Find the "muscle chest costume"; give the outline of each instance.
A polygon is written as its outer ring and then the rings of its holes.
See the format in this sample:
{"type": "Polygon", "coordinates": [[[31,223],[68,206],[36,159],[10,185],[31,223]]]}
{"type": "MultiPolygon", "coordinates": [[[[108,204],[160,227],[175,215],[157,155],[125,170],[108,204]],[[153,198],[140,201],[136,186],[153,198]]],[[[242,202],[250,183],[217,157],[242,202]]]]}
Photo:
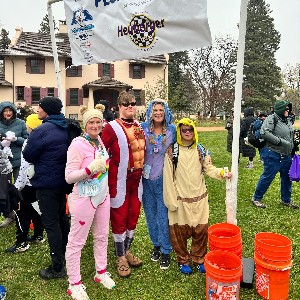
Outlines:
{"type": "Polygon", "coordinates": [[[125,250],[129,250],[133,237],[139,215],[142,196],[142,181],[141,176],[144,163],[145,139],[143,131],[138,122],[134,118],[133,122],[129,122],[119,119],[117,119],[106,124],[103,130],[102,137],[103,142],[110,154],[109,173],[108,178],[109,188],[111,199],[111,220],[112,230],[116,248],[117,256],[124,256],[125,250]]]}

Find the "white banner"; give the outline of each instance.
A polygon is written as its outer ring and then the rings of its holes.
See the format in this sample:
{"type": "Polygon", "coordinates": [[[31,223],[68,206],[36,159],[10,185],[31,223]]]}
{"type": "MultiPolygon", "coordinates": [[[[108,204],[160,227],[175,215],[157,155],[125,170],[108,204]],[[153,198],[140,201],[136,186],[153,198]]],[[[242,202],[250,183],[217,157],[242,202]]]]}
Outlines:
{"type": "Polygon", "coordinates": [[[187,50],[211,45],[211,36],[207,18],[207,0],[64,0],[66,17],[71,48],[72,60],[74,65],[81,65],[144,57],[187,50]]]}

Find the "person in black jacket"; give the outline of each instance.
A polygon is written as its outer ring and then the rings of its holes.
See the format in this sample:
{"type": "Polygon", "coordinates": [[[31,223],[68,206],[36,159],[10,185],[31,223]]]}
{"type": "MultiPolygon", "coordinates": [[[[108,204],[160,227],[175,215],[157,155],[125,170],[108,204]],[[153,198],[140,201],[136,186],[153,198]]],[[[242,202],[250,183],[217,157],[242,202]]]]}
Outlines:
{"type": "Polygon", "coordinates": [[[250,128],[251,123],[253,123],[255,119],[254,116],[254,112],[253,107],[249,107],[244,110],[244,117],[241,122],[240,137],[241,149],[243,158],[244,157],[248,157],[249,159],[248,165],[245,167],[251,169],[255,166],[254,165],[253,160],[256,155],[256,149],[253,147],[245,144],[244,138],[248,137],[247,136],[247,133],[250,128]]]}
{"type": "Polygon", "coordinates": [[[70,226],[66,215],[65,172],[65,167],[67,159],[67,152],[69,141],[67,126],[64,115],[61,113],[62,103],[60,99],[56,97],[44,97],[39,101],[39,105],[37,111],[39,119],[43,120],[42,124],[32,131],[28,139],[27,145],[23,151],[23,157],[29,163],[34,165],[34,171],[30,175],[30,182],[37,191],[37,198],[39,201],[39,206],[41,213],[42,222],[47,234],[49,244],[52,263],[48,268],[40,270],[39,274],[41,278],[46,279],[60,278],[66,276],[65,265],[65,253],[70,226]]]}

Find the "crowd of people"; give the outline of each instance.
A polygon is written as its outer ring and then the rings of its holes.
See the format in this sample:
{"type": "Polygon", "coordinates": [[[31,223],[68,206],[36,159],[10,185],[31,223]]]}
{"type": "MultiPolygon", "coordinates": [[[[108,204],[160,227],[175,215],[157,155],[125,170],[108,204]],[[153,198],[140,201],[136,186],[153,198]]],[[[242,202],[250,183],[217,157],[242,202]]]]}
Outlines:
{"type": "MultiPolygon", "coordinates": [[[[208,194],[204,175],[220,180],[231,177],[232,173],[213,165],[210,151],[199,142],[195,121],[184,117],[175,124],[166,100],[156,98],[149,103],[142,124],[136,118],[136,100],[131,92],[120,92],[118,99],[118,109],[110,111],[106,102],[100,103],[92,109],[83,106],[79,109],[82,116],[82,134],[70,141],[67,121],[61,111],[63,106],[58,97],[45,97],[40,100],[36,114],[30,114],[25,121],[18,117],[21,112],[10,102],[0,102],[0,131],[3,143],[1,151],[0,170],[1,187],[0,196],[0,209],[5,218],[3,228],[17,219],[16,243],[4,251],[8,253],[27,252],[31,242],[43,243],[45,230],[49,246],[51,263],[39,271],[40,277],[45,280],[68,277],[67,293],[75,300],[89,299],[86,287],[82,282],[80,262],[82,251],[91,229],[93,235],[95,268],[94,281],[109,289],[113,289],[118,285],[107,270],[108,237],[110,225],[116,256],[116,268],[119,278],[130,277],[133,268],[141,267],[144,262],[131,249],[141,209],[143,207],[152,248],[149,252],[149,260],[159,263],[160,270],[167,270],[171,263],[171,251],[175,253],[179,272],[190,275],[195,267],[196,272],[205,273],[204,258],[207,252],[209,212],[208,194]],[[34,223],[34,234],[28,237],[30,221],[34,223]],[[13,194],[20,199],[18,210],[13,202],[13,194]],[[66,197],[66,185],[73,185],[72,192],[66,197]],[[11,149],[11,156],[3,154],[5,146],[11,149]],[[70,220],[65,209],[68,202],[70,220]]],[[[293,141],[293,129],[289,112],[292,106],[284,100],[277,100],[274,106],[274,112],[268,116],[263,111],[260,117],[265,119],[261,128],[262,137],[266,142],[259,153],[265,166],[257,185],[251,202],[258,208],[266,208],[261,200],[278,171],[281,177],[281,204],[295,209],[300,207],[291,201],[291,183],[288,174],[292,159],[293,141]]],[[[247,168],[252,169],[256,149],[243,143],[254,117],[253,108],[248,108],[241,123],[240,150],[243,156],[249,158],[247,168]]],[[[227,151],[232,152],[233,124],[234,110],[224,127],[228,130],[227,151]]]]}

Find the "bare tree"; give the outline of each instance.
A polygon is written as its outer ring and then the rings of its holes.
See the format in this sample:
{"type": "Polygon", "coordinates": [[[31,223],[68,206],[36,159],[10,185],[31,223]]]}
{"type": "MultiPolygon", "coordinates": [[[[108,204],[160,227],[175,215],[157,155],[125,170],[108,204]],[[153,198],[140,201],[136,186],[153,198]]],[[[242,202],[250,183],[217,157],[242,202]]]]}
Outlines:
{"type": "Polygon", "coordinates": [[[293,107],[293,111],[298,117],[300,113],[300,63],[299,63],[294,66],[292,66],[289,64],[285,67],[282,73],[282,75],[284,83],[282,91],[285,99],[292,103],[293,107]]]}
{"type": "Polygon", "coordinates": [[[199,49],[191,50],[189,54],[189,61],[186,67],[186,70],[193,81],[198,92],[203,109],[203,115],[206,116],[210,114],[214,118],[219,110],[228,110],[233,105],[234,93],[234,72],[236,65],[236,57],[237,45],[235,40],[234,40],[228,36],[224,38],[222,37],[215,38],[212,45],[208,47],[199,49]]]}

